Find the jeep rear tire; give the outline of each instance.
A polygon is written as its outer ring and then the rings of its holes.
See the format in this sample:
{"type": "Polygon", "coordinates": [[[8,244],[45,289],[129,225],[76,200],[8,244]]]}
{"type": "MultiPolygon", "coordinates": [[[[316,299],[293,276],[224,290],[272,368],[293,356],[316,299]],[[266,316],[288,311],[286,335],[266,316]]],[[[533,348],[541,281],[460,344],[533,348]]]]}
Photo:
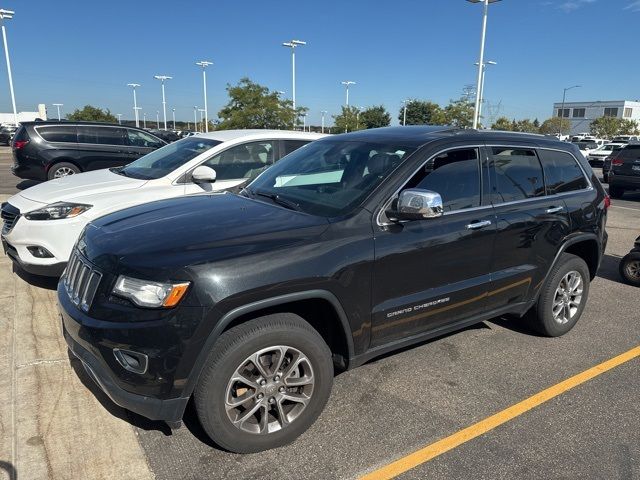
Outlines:
{"type": "Polygon", "coordinates": [[[542,335],[553,337],[564,335],[574,327],[582,314],[588,298],[590,277],[588,266],[583,259],[571,254],[563,253],[549,274],[543,286],[536,304],[527,315],[527,319],[531,327],[542,335]]]}
{"type": "Polygon", "coordinates": [[[281,446],[290,443],[310,427],[321,413],[329,397],[333,381],[332,352],[318,332],[299,316],[292,314],[274,314],[246,322],[228,330],[217,340],[207,360],[194,393],[195,406],[200,422],[208,436],[220,447],[236,453],[253,453],[281,446]]]}

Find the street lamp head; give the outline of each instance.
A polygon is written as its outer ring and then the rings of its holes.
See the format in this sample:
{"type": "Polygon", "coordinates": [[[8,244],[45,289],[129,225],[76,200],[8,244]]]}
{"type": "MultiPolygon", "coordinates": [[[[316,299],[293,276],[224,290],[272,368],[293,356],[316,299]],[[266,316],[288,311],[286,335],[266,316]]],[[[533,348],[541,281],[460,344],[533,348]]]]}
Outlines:
{"type": "Polygon", "coordinates": [[[213,65],[213,62],[202,60],[204,61],[199,61],[195,63],[197,65],[203,67],[201,68],[205,68],[208,66],[213,65]]]}
{"type": "Polygon", "coordinates": [[[8,10],[4,9],[0,9],[0,19],[12,19],[15,13],[15,11],[8,10]]]}
{"type": "MultiPolygon", "coordinates": [[[[485,3],[485,0],[467,0],[468,2],[473,3],[485,3]]],[[[488,0],[488,3],[495,3],[502,0],[488,0]]]]}
{"type": "Polygon", "coordinates": [[[283,42],[282,45],[283,46],[291,48],[295,48],[298,46],[306,45],[306,42],[298,40],[292,40],[288,42],[283,42]]]}
{"type": "Polygon", "coordinates": [[[291,43],[295,45],[306,45],[306,42],[304,41],[296,40],[292,40],[291,43]]]}
{"type": "Polygon", "coordinates": [[[489,61],[487,62],[486,63],[486,64],[491,65],[497,65],[497,62],[495,61],[489,61]]]}
{"type": "Polygon", "coordinates": [[[135,89],[136,87],[140,87],[142,85],[135,83],[128,83],[127,86],[133,87],[135,89]]]}
{"type": "Polygon", "coordinates": [[[54,103],[51,105],[56,106],[63,106],[63,104],[61,103],[54,103]]]}
{"type": "Polygon", "coordinates": [[[155,75],[154,78],[162,81],[172,79],[172,77],[171,76],[159,75],[155,75]]]}
{"type": "Polygon", "coordinates": [[[341,84],[347,86],[356,84],[356,82],[354,81],[342,81],[341,84]]]}

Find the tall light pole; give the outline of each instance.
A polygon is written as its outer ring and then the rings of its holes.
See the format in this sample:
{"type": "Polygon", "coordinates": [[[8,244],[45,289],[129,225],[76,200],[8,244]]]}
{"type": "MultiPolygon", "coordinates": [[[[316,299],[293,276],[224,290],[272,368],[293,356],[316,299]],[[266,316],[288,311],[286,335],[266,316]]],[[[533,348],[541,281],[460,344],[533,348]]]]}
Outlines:
{"type": "MultiPolygon", "coordinates": [[[[203,81],[204,103],[204,108],[205,114],[204,112],[205,122],[205,132],[208,132],[208,117],[207,94],[206,70],[207,66],[213,65],[213,62],[203,60],[196,62],[196,65],[201,66],[203,74],[203,81]]],[[[175,130],[175,125],[174,128],[175,130]]]]}
{"type": "Polygon", "coordinates": [[[307,113],[302,113],[303,121],[303,132],[306,131],[306,123],[307,113]]]}
{"type": "MultiPolygon", "coordinates": [[[[497,62],[493,61],[487,61],[482,67],[482,74],[480,86],[480,90],[479,95],[480,101],[478,109],[478,123],[482,117],[482,110],[484,102],[484,89],[486,73],[486,69],[488,65],[497,65],[497,62]]],[[[474,63],[477,67],[478,62],[474,63]]]]}
{"type": "Polygon", "coordinates": [[[143,112],[143,128],[147,129],[146,122],[146,113],[143,112]]]}
{"type": "Polygon", "coordinates": [[[356,107],[356,130],[360,129],[359,128],[359,116],[361,109],[360,107],[356,107]]]}
{"type": "Polygon", "coordinates": [[[354,85],[357,83],[353,81],[342,81],[341,84],[345,86],[346,92],[346,99],[345,104],[347,108],[349,105],[349,87],[350,85],[354,85]]]}
{"type": "Polygon", "coordinates": [[[176,130],[176,126],[175,113],[175,108],[173,108],[172,111],[173,128],[173,130],[176,130]]]}
{"type": "Polygon", "coordinates": [[[121,124],[121,120],[122,114],[116,114],[118,118],[118,124],[121,124]]]}
{"type": "Polygon", "coordinates": [[[161,81],[162,95],[163,114],[164,122],[164,130],[167,130],[166,107],[165,88],[165,80],[173,79],[172,78],[171,76],[161,75],[155,75],[154,78],[161,81]]]}
{"type": "Polygon", "coordinates": [[[404,104],[403,113],[403,126],[406,126],[407,107],[407,103],[411,100],[403,100],[402,103],[404,104]]]}
{"type": "MultiPolygon", "coordinates": [[[[198,110],[200,113],[200,122],[202,123],[204,118],[204,114],[205,110],[203,109],[198,109],[198,110]]],[[[200,127],[202,128],[202,132],[204,132],[204,127],[200,127]]]]}
{"type": "MultiPolygon", "coordinates": [[[[157,115],[156,117],[157,123],[156,121],[157,129],[160,129],[159,118],[159,111],[157,111],[157,115]]],[[[165,131],[166,129],[166,118],[165,120],[165,131]]]]}
{"type": "Polygon", "coordinates": [[[483,16],[481,36],[480,47],[476,92],[475,107],[474,112],[473,128],[476,129],[479,121],[481,86],[484,63],[484,56],[488,10],[489,4],[497,2],[501,0],[467,0],[468,2],[475,3],[483,3],[483,16]]]}
{"type": "Polygon", "coordinates": [[[139,116],[137,104],[136,89],[136,87],[142,86],[140,84],[134,83],[130,83],[126,85],[132,87],[133,91],[133,95],[134,107],[133,105],[134,113],[135,117],[136,127],[139,128],[139,116]]]}
{"type": "Polygon", "coordinates": [[[197,119],[197,115],[198,107],[196,106],[194,106],[194,128],[196,132],[199,132],[199,127],[197,119]]]}
{"type": "Polygon", "coordinates": [[[324,133],[325,127],[325,116],[327,112],[328,111],[321,111],[321,133],[324,133]]]}
{"type": "Polygon", "coordinates": [[[292,41],[282,43],[282,45],[291,49],[292,57],[292,100],[293,110],[296,111],[296,82],[295,55],[295,51],[298,46],[306,45],[306,41],[294,40],[290,40],[292,41]]]}
{"type": "Polygon", "coordinates": [[[575,85],[573,86],[564,88],[563,91],[563,96],[562,105],[560,113],[559,130],[558,134],[562,135],[562,124],[564,117],[564,109],[566,97],[566,92],[572,89],[581,87],[581,85],[575,85]]]}
{"type": "Polygon", "coordinates": [[[61,107],[64,105],[60,103],[55,103],[51,105],[58,107],[57,108],[57,111],[58,121],[61,121],[61,107]]]}
{"type": "Polygon", "coordinates": [[[14,117],[14,122],[17,127],[18,121],[15,97],[12,76],[10,60],[5,26],[5,19],[12,19],[15,13],[16,12],[4,9],[0,9],[0,21],[2,32],[5,53],[11,97],[14,117]]]}

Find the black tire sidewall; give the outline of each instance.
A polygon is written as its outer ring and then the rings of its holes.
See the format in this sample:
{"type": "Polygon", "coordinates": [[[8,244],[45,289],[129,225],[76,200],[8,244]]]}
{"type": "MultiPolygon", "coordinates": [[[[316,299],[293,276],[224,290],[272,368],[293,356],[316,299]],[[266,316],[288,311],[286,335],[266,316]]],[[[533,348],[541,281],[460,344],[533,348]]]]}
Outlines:
{"type": "Polygon", "coordinates": [[[621,260],[619,264],[619,272],[623,279],[629,284],[633,286],[640,286],[640,280],[632,278],[627,275],[626,268],[627,263],[631,261],[640,261],[640,252],[631,252],[624,256],[621,260]]]}
{"type": "Polygon", "coordinates": [[[551,273],[544,286],[537,303],[536,314],[537,331],[545,335],[554,337],[563,335],[572,329],[581,317],[588,300],[590,281],[590,275],[588,267],[582,258],[569,254],[562,254],[558,263],[551,273]],[[564,276],[571,271],[577,271],[582,276],[583,286],[582,298],[577,312],[571,320],[564,324],[560,324],[554,320],[552,310],[553,302],[558,285],[564,276]]]}
{"type": "Polygon", "coordinates": [[[55,179],[55,173],[59,168],[66,167],[71,169],[74,170],[74,174],[76,174],[81,173],[80,169],[75,165],[71,163],[67,162],[60,162],[55,164],[51,167],[47,173],[47,177],[49,181],[50,180],[55,179]]]}
{"type": "MultiPolygon", "coordinates": [[[[216,343],[194,393],[197,413],[204,430],[216,444],[230,451],[241,453],[251,453],[270,449],[290,443],[312,425],[323,410],[331,391],[333,380],[333,365],[330,350],[320,335],[309,327],[299,326],[294,323],[287,325],[262,325],[262,329],[251,330],[246,328],[236,331],[232,329],[216,343]],[[257,351],[275,345],[286,345],[297,349],[304,353],[311,363],[315,379],[315,383],[311,401],[299,418],[282,430],[265,435],[258,435],[244,432],[232,425],[227,416],[224,406],[226,390],[229,379],[241,362],[257,351]]],[[[263,322],[263,318],[248,323],[263,322]]]]}

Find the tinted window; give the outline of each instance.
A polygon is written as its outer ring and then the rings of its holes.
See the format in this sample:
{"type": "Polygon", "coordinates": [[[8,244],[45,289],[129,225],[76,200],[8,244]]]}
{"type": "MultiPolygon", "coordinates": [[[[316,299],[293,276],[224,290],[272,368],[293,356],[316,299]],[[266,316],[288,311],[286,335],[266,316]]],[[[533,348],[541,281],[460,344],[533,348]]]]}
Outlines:
{"type": "Polygon", "coordinates": [[[630,145],[625,148],[621,150],[617,157],[623,159],[635,160],[640,159],[640,146],[634,146],[630,145]]]}
{"type": "Polygon", "coordinates": [[[493,147],[492,152],[492,163],[494,168],[493,203],[507,202],[526,199],[544,195],[544,185],[542,168],[534,150],[510,147],[493,147]]]}
{"type": "Polygon", "coordinates": [[[564,152],[545,150],[539,150],[538,152],[544,171],[547,189],[549,195],[587,188],[588,184],[583,172],[572,155],[564,152]]]}
{"type": "Polygon", "coordinates": [[[478,150],[474,149],[465,149],[446,152],[428,161],[406,186],[406,188],[416,188],[433,191],[441,195],[445,212],[480,206],[480,171],[478,150]]]}
{"type": "Polygon", "coordinates": [[[304,212],[328,217],[346,214],[374,190],[415,149],[401,145],[327,139],[313,142],[282,159],[249,185],[247,194],[262,198],[266,195],[277,195],[280,199],[294,203],[304,212]]]}
{"type": "Polygon", "coordinates": [[[125,130],[121,128],[111,127],[83,126],[78,126],[78,142],[88,144],[117,145],[125,145],[125,130]]]}
{"type": "Polygon", "coordinates": [[[52,142],[70,142],[74,143],[77,141],[76,134],[76,128],[72,126],[67,126],[58,125],[54,126],[41,127],[36,129],[39,135],[47,141],[52,142]]]}
{"type": "Polygon", "coordinates": [[[254,179],[263,171],[274,162],[274,142],[270,141],[261,141],[238,145],[230,148],[211,158],[204,162],[203,165],[213,168],[216,172],[216,180],[240,179],[244,178],[249,179],[254,179]]]}
{"type": "Polygon", "coordinates": [[[149,134],[138,130],[126,129],[129,145],[139,147],[155,148],[159,148],[165,144],[156,138],[149,134]]]}
{"type": "Polygon", "coordinates": [[[282,155],[283,156],[285,156],[303,146],[309,143],[309,141],[303,140],[284,140],[283,143],[284,147],[284,151],[282,155]]]}
{"type": "Polygon", "coordinates": [[[157,179],[165,176],[207,150],[222,143],[219,141],[201,138],[194,136],[174,142],[159,149],[155,150],[122,168],[111,170],[116,173],[133,178],[146,179],[157,179]]]}

